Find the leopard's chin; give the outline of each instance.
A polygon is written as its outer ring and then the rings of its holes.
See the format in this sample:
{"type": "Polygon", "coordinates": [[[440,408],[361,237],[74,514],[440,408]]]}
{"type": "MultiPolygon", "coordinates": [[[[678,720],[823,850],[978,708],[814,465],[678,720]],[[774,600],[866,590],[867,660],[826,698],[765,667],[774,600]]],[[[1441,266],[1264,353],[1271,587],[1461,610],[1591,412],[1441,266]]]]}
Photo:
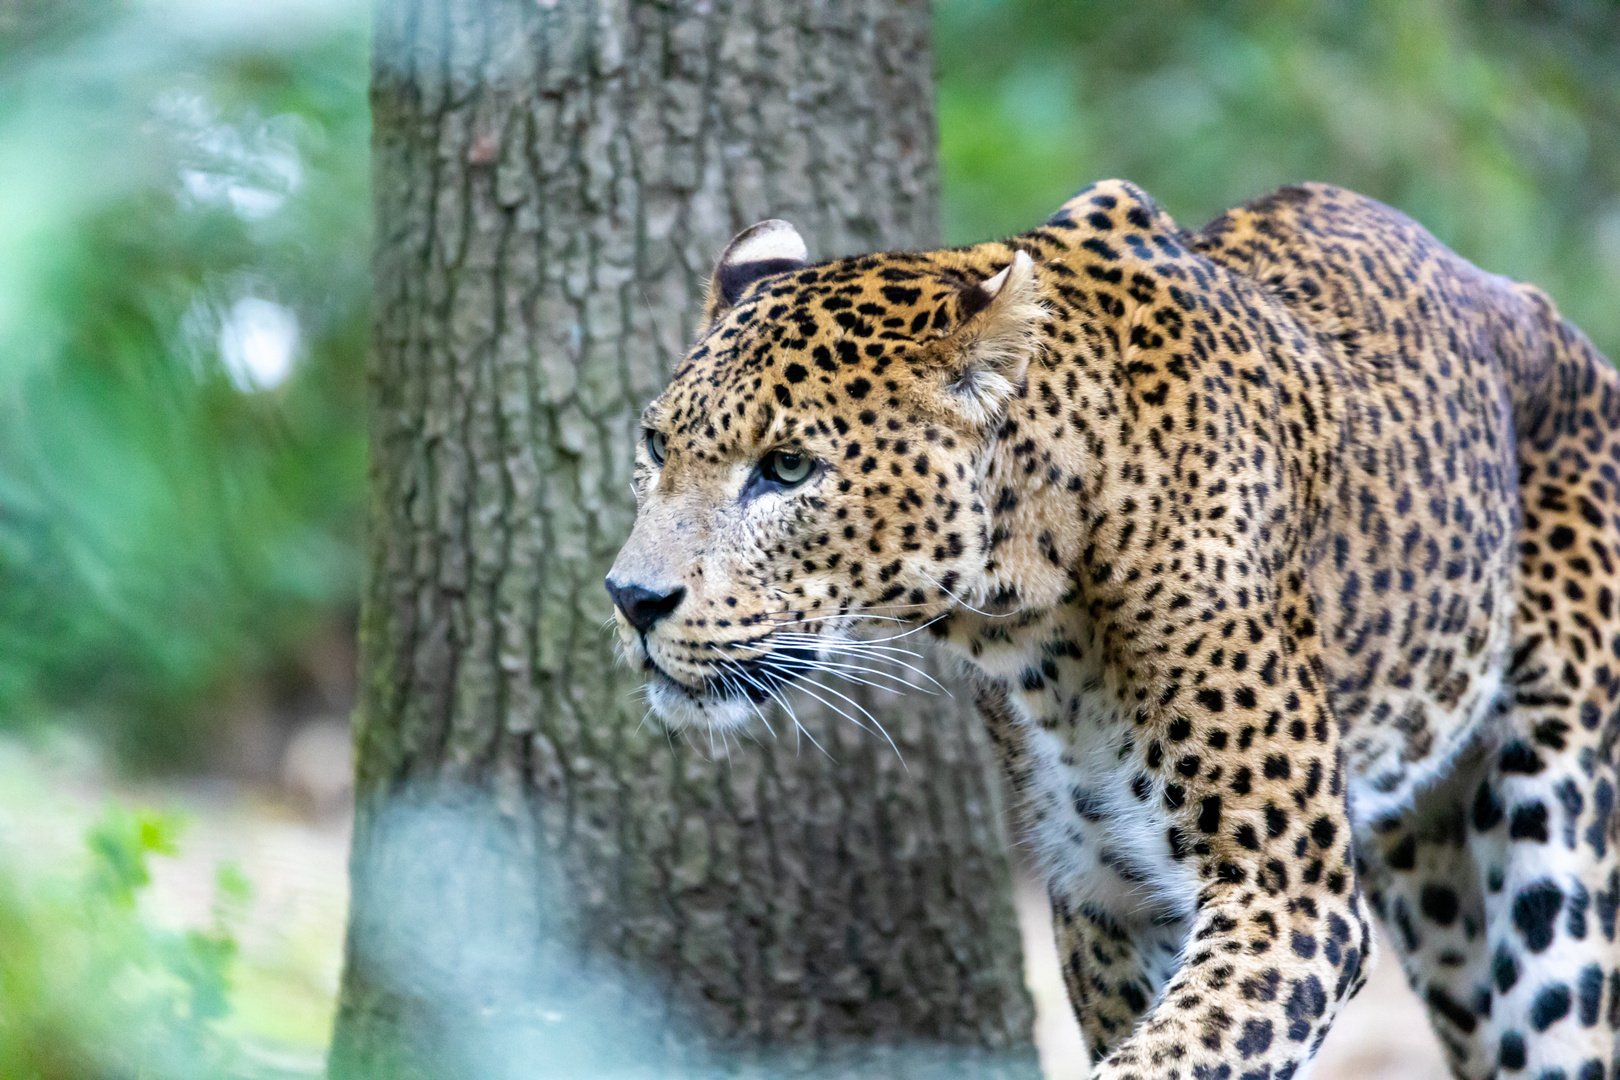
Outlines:
{"type": "Polygon", "coordinates": [[[655,668],[649,674],[646,684],[647,699],[654,715],[670,730],[705,728],[712,730],[731,730],[745,726],[756,715],[755,708],[745,695],[715,687],[695,689],[677,681],[655,668]]]}

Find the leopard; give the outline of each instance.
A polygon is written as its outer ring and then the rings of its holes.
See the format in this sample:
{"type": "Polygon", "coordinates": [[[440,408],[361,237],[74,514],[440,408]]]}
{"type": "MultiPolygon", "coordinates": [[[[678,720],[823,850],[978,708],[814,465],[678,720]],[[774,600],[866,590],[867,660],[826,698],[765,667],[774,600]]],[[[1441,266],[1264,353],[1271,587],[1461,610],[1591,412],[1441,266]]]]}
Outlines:
{"type": "Polygon", "coordinates": [[[1067,989],[1096,1077],[1112,1080],[1286,1080],[1302,1076],[1377,957],[1376,919],[1424,1007],[1455,1077],[1620,1080],[1620,815],[1615,814],[1620,706],[1620,375],[1542,290],[1478,269],[1395,208],[1329,184],[1291,185],[1187,230],[1134,184],[1107,180],[1084,188],[1032,231],[971,246],[811,260],[802,234],[776,218],[742,231],[723,252],[710,281],[695,342],[641,416],[634,474],[637,518],[607,577],[623,659],[644,673],[652,709],[672,731],[745,729],[795,685],[877,631],[919,632],[960,663],[993,747],[1014,826],[1038,858],[1067,989]]]}

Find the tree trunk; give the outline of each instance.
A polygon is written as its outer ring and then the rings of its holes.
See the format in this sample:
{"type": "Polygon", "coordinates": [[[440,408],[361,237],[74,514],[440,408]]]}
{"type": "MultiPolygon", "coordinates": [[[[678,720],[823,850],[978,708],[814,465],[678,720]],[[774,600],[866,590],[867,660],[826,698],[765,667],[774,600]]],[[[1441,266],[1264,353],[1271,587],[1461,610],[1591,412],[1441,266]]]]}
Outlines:
{"type": "Polygon", "coordinates": [[[870,701],[900,749],[807,706],[794,708],[826,753],[767,735],[728,749],[670,736],[644,718],[635,675],[616,666],[603,576],[634,515],[629,476],[639,413],[685,345],[714,258],[733,232],[766,216],[792,219],[820,257],[937,242],[935,140],[925,0],[379,0],[372,95],[376,221],[369,578],[365,599],[352,906],[332,1065],[333,1076],[529,1075],[567,1054],[571,1070],[773,1052],[775,1066],[836,1059],[839,1046],[923,1040],[939,1055],[990,1047],[1009,1074],[1031,1075],[1030,1027],[999,807],[968,696],[870,701]]]}

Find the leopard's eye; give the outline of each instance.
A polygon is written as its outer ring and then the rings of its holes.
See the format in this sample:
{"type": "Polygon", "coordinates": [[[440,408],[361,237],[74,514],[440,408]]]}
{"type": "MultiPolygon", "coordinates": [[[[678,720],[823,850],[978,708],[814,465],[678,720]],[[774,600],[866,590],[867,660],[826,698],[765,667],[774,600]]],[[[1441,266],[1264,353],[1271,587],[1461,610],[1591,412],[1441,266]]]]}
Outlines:
{"type": "Polygon", "coordinates": [[[665,436],[660,432],[648,429],[645,433],[645,442],[648,452],[655,464],[662,465],[665,460],[666,443],[665,436]]]}
{"type": "Polygon", "coordinates": [[[761,463],[761,474],[767,479],[784,486],[794,486],[806,480],[813,470],[813,461],[809,455],[800,451],[784,449],[778,449],[767,454],[761,463]]]}

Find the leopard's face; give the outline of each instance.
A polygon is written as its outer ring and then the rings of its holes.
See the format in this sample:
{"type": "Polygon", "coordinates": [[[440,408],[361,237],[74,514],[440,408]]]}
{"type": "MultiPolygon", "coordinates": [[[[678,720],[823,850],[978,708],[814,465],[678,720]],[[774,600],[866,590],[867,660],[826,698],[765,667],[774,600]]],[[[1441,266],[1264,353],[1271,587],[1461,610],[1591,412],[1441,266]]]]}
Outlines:
{"type": "Polygon", "coordinates": [[[653,710],[671,727],[743,725],[787,685],[812,671],[854,673],[842,644],[857,628],[875,626],[899,632],[927,623],[982,590],[989,523],[978,482],[1002,403],[1029,351],[1027,326],[1007,341],[995,338],[996,318],[1015,304],[1034,311],[1032,268],[1023,256],[991,280],[921,257],[883,255],[804,267],[802,258],[736,284],[728,269],[762,260],[747,250],[745,232],[723,258],[711,296],[711,321],[665,391],[645,409],[636,459],[637,522],[608,576],[624,657],[646,673],[653,710]]]}

